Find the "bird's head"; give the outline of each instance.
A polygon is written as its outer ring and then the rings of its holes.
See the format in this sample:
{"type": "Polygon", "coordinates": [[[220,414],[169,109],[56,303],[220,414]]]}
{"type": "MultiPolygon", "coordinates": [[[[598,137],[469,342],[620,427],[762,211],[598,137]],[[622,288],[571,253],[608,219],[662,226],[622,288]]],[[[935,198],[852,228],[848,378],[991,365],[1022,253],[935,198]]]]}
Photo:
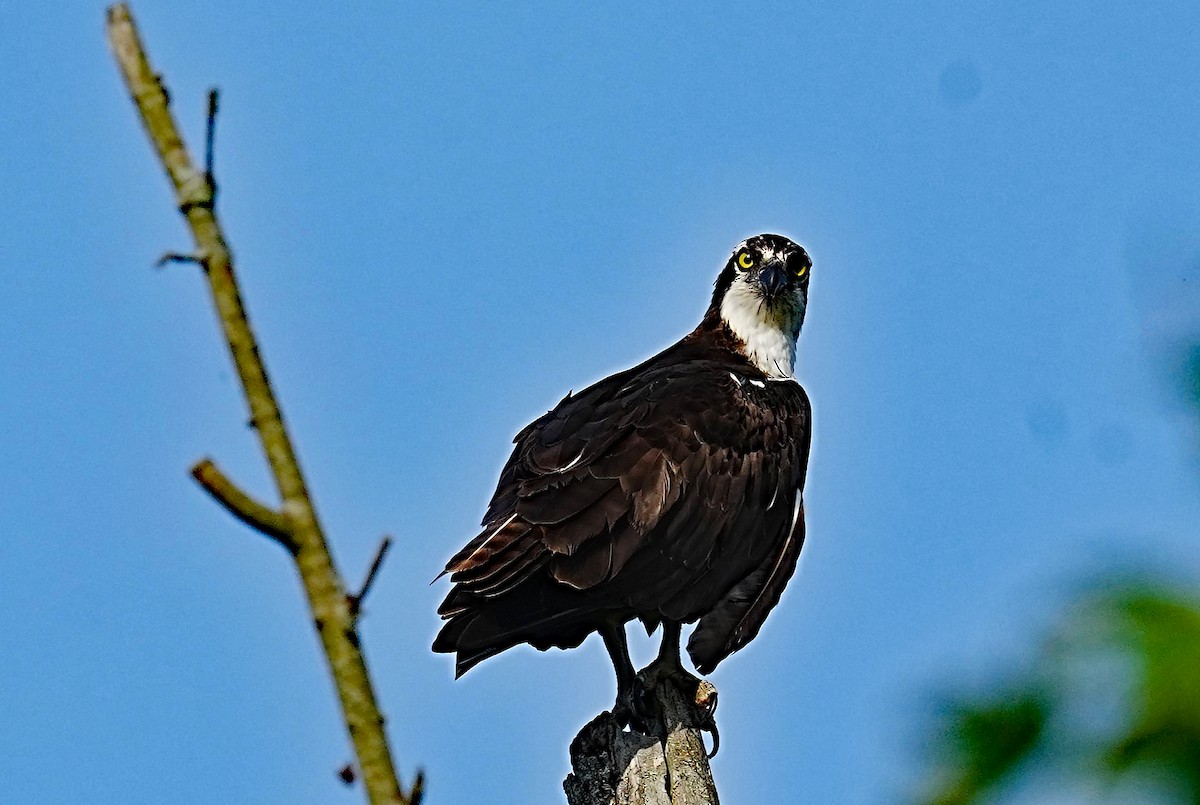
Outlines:
{"type": "Polygon", "coordinates": [[[717,279],[710,312],[719,316],[743,345],[743,353],[765,373],[773,377],[791,377],[794,364],[795,346],[805,314],[812,261],[804,249],[786,237],[773,234],[762,234],[745,240],[737,246],[717,279]]]}

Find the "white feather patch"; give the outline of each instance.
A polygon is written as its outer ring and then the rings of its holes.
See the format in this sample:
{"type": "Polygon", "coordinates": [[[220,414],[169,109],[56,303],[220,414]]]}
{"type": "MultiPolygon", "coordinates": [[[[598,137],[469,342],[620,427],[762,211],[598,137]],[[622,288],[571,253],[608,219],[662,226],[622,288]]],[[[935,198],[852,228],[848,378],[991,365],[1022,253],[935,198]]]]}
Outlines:
{"type": "Polygon", "coordinates": [[[556,473],[561,473],[566,472],[574,468],[582,458],[586,449],[586,448],[580,450],[579,454],[566,465],[553,471],[556,473]]]}
{"type": "Polygon", "coordinates": [[[770,378],[789,378],[793,377],[796,350],[795,323],[791,316],[784,317],[778,312],[769,309],[763,299],[740,275],[734,281],[727,291],[721,303],[721,315],[732,331],[745,345],[746,357],[770,378]]]}
{"type": "Polygon", "coordinates": [[[488,544],[516,518],[517,514],[515,512],[510,516],[498,527],[463,561],[468,562],[472,561],[481,551],[487,548],[488,544]]]}

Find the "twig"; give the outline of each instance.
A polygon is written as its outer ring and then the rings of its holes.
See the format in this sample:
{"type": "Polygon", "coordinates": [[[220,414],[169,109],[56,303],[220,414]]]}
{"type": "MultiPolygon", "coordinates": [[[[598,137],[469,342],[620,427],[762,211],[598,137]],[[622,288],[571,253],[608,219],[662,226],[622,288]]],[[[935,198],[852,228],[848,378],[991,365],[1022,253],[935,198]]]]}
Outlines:
{"type": "MultiPolygon", "coordinates": [[[[161,77],[151,68],[127,6],[118,3],[107,10],[107,38],[147,135],[175,191],[176,201],[193,235],[197,255],[202,255],[212,299],[281,501],[281,515],[252,500],[221,475],[201,472],[222,493],[216,497],[233,513],[265,533],[278,530],[276,516],[283,518],[294,545],[293,556],[333,679],[368,801],[374,805],[410,805],[420,797],[420,776],[411,794],[402,793],[391,757],[384,728],[343,583],[324,536],[244,309],[234,272],[232,257],[214,208],[215,184],[207,173],[196,170],[171,113],[161,77]]],[[[214,95],[209,96],[208,145],[212,142],[217,103],[214,95]]],[[[211,169],[211,153],[205,165],[211,169]]]]}
{"type": "Polygon", "coordinates": [[[197,255],[173,252],[166,252],[156,261],[155,266],[160,269],[171,263],[178,263],[195,264],[203,266],[204,262],[202,258],[197,255]]]}
{"type": "Polygon", "coordinates": [[[409,795],[410,805],[422,805],[424,793],[425,777],[423,769],[418,769],[411,789],[409,795]]]}
{"type": "Polygon", "coordinates": [[[360,614],[362,605],[381,567],[385,557],[392,544],[393,539],[389,536],[385,536],[379,546],[358,593],[349,595],[349,602],[352,615],[356,617],[360,614]]]}
{"type": "Polygon", "coordinates": [[[280,543],[291,553],[295,554],[298,548],[291,534],[291,527],[284,515],[257,501],[238,487],[208,458],[196,463],[190,473],[203,489],[228,511],[247,525],[280,543]]]}
{"type": "Polygon", "coordinates": [[[216,122],[219,99],[219,92],[217,88],[209,89],[206,122],[205,158],[205,172],[209,181],[213,186],[215,195],[214,149],[216,122]]]}

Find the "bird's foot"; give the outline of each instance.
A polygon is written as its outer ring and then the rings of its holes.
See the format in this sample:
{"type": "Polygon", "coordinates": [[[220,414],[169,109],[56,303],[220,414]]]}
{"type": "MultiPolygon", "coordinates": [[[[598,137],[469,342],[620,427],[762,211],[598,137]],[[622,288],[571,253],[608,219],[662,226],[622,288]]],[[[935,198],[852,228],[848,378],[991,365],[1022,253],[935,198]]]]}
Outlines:
{"type": "Polygon", "coordinates": [[[672,683],[690,706],[692,726],[712,735],[712,748],[708,757],[714,757],[719,748],[719,733],[715,718],[718,697],[716,688],[709,682],[689,672],[676,660],[660,658],[638,674],[631,697],[633,706],[637,709],[643,727],[655,726],[655,730],[639,729],[643,733],[665,735],[666,731],[655,694],[655,688],[663,681],[672,683]]]}
{"type": "Polygon", "coordinates": [[[659,657],[642,671],[639,675],[639,679],[644,677],[646,686],[652,689],[659,681],[668,680],[674,683],[676,687],[690,699],[694,697],[703,680],[685,669],[678,659],[659,657]]]}
{"type": "Polygon", "coordinates": [[[645,735],[655,735],[659,732],[655,727],[659,720],[658,713],[652,690],[648,690],[639,677],[628,690],[619,690],[612,712],[614,717],[620,726],[645,735]]]}

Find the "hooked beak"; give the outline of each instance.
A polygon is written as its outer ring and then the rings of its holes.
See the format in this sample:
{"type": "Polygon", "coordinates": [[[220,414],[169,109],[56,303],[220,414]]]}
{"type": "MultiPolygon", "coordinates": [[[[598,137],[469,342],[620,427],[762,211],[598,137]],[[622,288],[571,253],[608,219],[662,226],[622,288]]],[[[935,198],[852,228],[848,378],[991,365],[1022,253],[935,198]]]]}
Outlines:
{"type": "Polygon", "coordinates": [[[768,302],[773,301],[780,296],[788,285],[788,275],[782,261],[773,260],[764,265],[758,276],[758,281],[768,302]]]}

